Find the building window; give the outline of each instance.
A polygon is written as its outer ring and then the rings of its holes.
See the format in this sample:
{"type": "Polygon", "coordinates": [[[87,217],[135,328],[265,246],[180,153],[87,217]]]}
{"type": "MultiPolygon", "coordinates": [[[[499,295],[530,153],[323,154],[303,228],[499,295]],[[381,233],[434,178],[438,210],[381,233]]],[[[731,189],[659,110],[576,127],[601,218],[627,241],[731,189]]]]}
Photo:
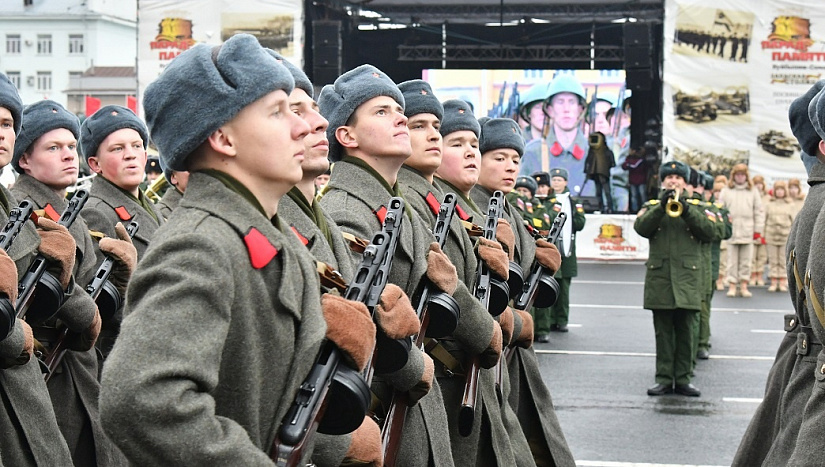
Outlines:
{"type": "Polygon", "coordinates": [[[37,36],[37,51],[38,55],[52,55],[52,36],[49,34],[42,34],[37,36]]]}
{"type": "Polygon", "coordinates": [[[37,91],[51,91],[52,87],[52,76],[51,72],[37,72],[37,91]]]}
{"type": "Polygon", "coordinates": [[[81,34],[69,34],[69,54],[74,55],[84,54],[84,36],[81,34]]]}
{"type": "Polygon", "coordinates": [[[18,71],[8,71],[6,72],[7,76],[13,85],[19,90],[21,87],[21,73],[18,71]]]}
{"type": "Polygon", "coordinates": [[[23,0],[24,7],[27,7],[33,5],[33,0],[23,0]]]}
{"type": "Polygon", "coordinates": [[[21,54],[21,36],[18,34],[10,34],[6,36],[6,54],[21,54]]]}
{"type": "Polygon", "coordinates": [[[69,71],[69,76],[70,82],[72,79],[81,78],[83,74],[83,72],[79,71],[78,71],[69,71]]]}

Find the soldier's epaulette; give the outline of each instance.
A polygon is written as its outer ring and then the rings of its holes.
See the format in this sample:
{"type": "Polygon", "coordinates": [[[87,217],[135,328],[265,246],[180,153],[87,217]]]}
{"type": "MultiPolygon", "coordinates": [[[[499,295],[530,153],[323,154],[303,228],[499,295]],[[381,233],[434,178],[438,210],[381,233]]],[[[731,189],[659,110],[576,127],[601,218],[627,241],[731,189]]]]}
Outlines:
{"type": "Polygon", "coordinates": [[[95,240],[99,241],[101,239],[105,237],[105,234],[99,231],[89,230],[89,233],[91,237],[95,240]]]}
{"type": "Polygon", "coordinates": [[[713,203],[714,206],[720,209],[724,208],[724,205],[722,203],[717,201],[713,203]]]}
{"type": "Polygon", "coordinates": [[[702,202],[700,200],[693,198],[689,199],[686,201],[694,205],[698,205],[702,202]]]}
{"type": "Polygon", "coordinates": [[[652,199],[654,200],[650,200],[646,203],[652,206],[654,206],[660,203],[660,200],[656,199],[652,199]]]}
{"type": "Polygon", "coordinates": [[[556,203],[556,198],[551,198],[549,202],[554,203],[556,203]]]}

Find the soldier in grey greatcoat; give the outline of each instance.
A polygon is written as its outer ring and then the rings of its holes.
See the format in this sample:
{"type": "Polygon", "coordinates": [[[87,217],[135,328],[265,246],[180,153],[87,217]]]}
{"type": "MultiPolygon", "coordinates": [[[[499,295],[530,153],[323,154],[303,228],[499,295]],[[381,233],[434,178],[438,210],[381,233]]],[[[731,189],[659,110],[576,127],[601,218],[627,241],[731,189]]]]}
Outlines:
{"type": "Polygon", "coordinates": [[[156,205],[162,217],[166,220],[170,217],[172,212],[178,206],[188,183],[189,171],[174,171],[164,167],[164,176],[171,186],[168,188],[156,205]]]}
{"type": "MultiPolygon", "coordinates": [[[[35,338],[51,352],[62,329],[68,328],[69,349],[48,380],[48,387],[60,428],[70,448],[75,465],[90,465],[107,466],[124,464],[125,459],[103,433],[98,415],[99,375],[98,358],[93,346],[100,331],[101,321],[97,306],[85,289],[96,273],[95,245],[83,220],[79,215],[68,229],[76,243],[72,290],[67,295],[56,316],[59,322],[48,321],[33,327],[35,338]]],[[[28,199],[50,219],[57,221],[67,206],[66,189],[77,182],[79,162],[76,147],[80,124],[77,117],[54,101],[42,100],[24,109],[21,133],[17,141],[13,164],[20,174],[11,192],[19,199],[28,199]]],[[[103,239],[101,248],[109,253],[115,253],[122,267],[114,270],[113,283],[126,283],[136,260],[135,248],[127,240],[103,239]]]]}
{"type": "MultiPolygon", "coordinates": [[[[516,414],[529,444],[532,455],[536,463],[542,463],[551,458],[556,465],[575,465],[554,410],[550,394],[541,377],[535,353],[532,347],[533,333],[532,317],[524,310],[514,310],[512,338],[506,355],[510,386],[508,400],[516,414]]],[[[514,188],[520,159],[525,147],[512,121],[507,119],[493,119],[482,122],[479,148],[482,155],[478,183],[469,193],[477,206],[487,206],[494,191],[501,190],[505,195],[514,188]]],[[[529,234],[520,214],[516,208],[505,202],[504,215],[512,230],[509,250],[510,260],[518,263],[522,270],[529,272],[535,260],[552,271],[557,271],[561,263],[561,258],[557,248],[543,240],[536,240],[529,234]]],[[[502,239],[502,244],[509,241],[502,239]]]]}
{"type": "MultiPolygon", "coordinates": [[[[361,238],[369,238],[380,229],[390,197],[401,196],[397,181],[398,171],[411,152],[407,120],[403,113],[404,98],[395,83],[381,71],[369,65],[363,65],[340,76],[333,85],[324,86],[319,97],[320,112],[329,120],[330,159],[335,163],[329,183],[322,192],[321,205],[343,231],[361,238]]],[[[410,394],[418,403],[408,409],[397,459],[403,465],[453,465],[447,417],[441,392],[433,376],[434,368],[431,358],[413,346],[406,367],[392,374],[377,375],[373,382],[373,390],[386,405],[391,397],[391,389],[410,394]]],[[[430,249],[435,239],[426,224],[409,206],[405,206],[400,235],[388,281],[396,285],[409,296],[413,296],[425,274],[441,290],[453,293],[457,280],[455,270],[443,252],[430,249]],[[439,267],[439,262],[453,268],[451,274],[439,267]]]]}
{"type": "MultiPolygon", "coordinates": [[[[345,327],[371,348],[375,330],[365,306],[339,298],[322,301],[315,263],[305,248],[278,216],[278,202],[301,177],[301,161],[309,126],[289,109],[288,96],[294,86],[291,75],[251,35],[239,34],[217,47],[199,44],[180,55],[145,92],[144,107],[153,138],[168,168],[191,171],[186,193],[170,222],[162,225],[130,283],[123,329],[103,371],[100,405],[104,429],[134,465],[169,465],[182,462],[201,465],[272,465],[270,450],[281,422],[311,368],[325,336],[347,352],[354,362],[365,362],[370,350],[346,345],[345,327]],[[350,322],[324,321],[326,313],[347,313],[350,322]]],[[[357,430],[378,442],[378,427],[369,419],[357,430]]],[[[311,458],[312,443],[303,451],[302,462],[311,458]]]]}
{"type": "MultiPolygon", "coordinates": [[[[786,247],[786,266],[789,291],[794,313],[785,315],[784,320],[785,335],[780,344],[766,382],[765,394],[750,423],[741,441],[733,462],[734,466],[760,465],[769,457],[783,465],[789,458],[796,442],[805,404],[815,383],[811,375],[816,369],[817,350],[822,346],[810,327],[816,317],[809,315],[807,307],[807,287],[804,283],[804,275],[808,265],[816,219],[825,201],[825,164],[818,162],[811,166],[808,181],[810,188],[805,201],[791,228],[786,247]]],[[[808,115],[808,106],[825,85],[825,80],[820,80],[807,92],[792,103],[789,110],[789,116],[791,127],[805,154],[811,154],[825,162],[825,157],[818,147],[822,138],[817,133],[808,115]]]]}
{"type": "MultiPolygon", "coordinates": [[[[0,464],[9,466],[72,465],[72,456],[59,428],[46,385],[37,359],[33,357],[33,341],[32,330],[24,320],[15,319],[9,335],[0,340],[0,396],[3,406],[0,415],[0,464]]],[[[17,291],[17,281],[22,278],[41,246],[41,239],[33,223],[27,221],[8,251],[0,253],[0,277],[4,278],[1,292],[13,302],[17,291]]],[[[12,159],[16,137],[21,128],[22,114],[22,102],[15,87],[4,74],[0,74],[0,167],[5,167],[12,159]]],[[[10,211],[18,206],[18,201],[4,186],[0,186],[0,226],[8,223],[10,211]]],[[[69,247],[74,250],[72,237],[64,229],[65,235],[51,241],[52,245],[63,243],[63,254],[70,254],[69,247]]],[[[67,266],[73,266],[74,255],[70,255],[71,261],[67,266]]]]}

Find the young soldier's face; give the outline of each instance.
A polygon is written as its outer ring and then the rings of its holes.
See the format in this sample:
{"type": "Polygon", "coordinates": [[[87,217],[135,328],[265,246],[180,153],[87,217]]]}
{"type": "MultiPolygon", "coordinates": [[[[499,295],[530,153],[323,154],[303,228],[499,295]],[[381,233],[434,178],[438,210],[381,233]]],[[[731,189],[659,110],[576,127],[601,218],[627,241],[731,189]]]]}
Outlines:
{"type": "Polygon", "coordinates": [[[353,115],[355,125],[348,125],[350,132],[350,136],[354,138],[360,151],[370,156],[397,157],[405,159],[411,155],[411,149],[409,131],[407,127],[407,119],[403,112],[403,107],[392,98],[387,96],[379,96],[369,100],[358,107],[353,115]]]}
{"type": "Polygon", "coordinates": [[[529,199],[533,197],[532,192],[531,194],[530,190],[525,187],[518,187],[517,189],[516,187],[516,192],[520,195],[529,199]]]}
{"type": "Polygon", "coordinates": [[[303,174],[301,166],[305,158],[305,150],[304,139],[310,131],[310,126],[290,109],[288,95],[281,89],[269,93],[245,107],[226,126],[229,138],[233,141],[235,161],[241,171],[249,175],[247,179],[239,181],[252,187],[275,183],[287,189],[301,181],[303,174]]]}
{"type": "Polygon", "coordinates": [[[324,174],[329,167],[328,155],[329,151],[329,145],[326,133],[329,123],[319,112],[319,108],[317,104],[303,89],[295,88],[289,97],[290,110],[305,121],[309,125],[310,131],[304,138],[305,153],[302,168],[305,177],[314,177],[324,174]]]}
{"type": "Polygon", "coordinates": [[[564,177],[556,176],[551,178],[551,183],[554,193],[562,193],[567,186],[567,181],[564,177]]]}
{"type": "Polygon", "coordinates": [[[551,100],[551,105],[553,121],[554,125],[565,131],[570,131],[576,128],[579,122],[579,117],[583,110],[577,95],[567,92],[562,92],[553,96],[551,100]]]}
{"type": "Polygon", "coordinates": [[[441,164],[436,172],[438,176],[448,181],[466,195],[478,181],[481,161],[478,138],[474,132],[467,130],[451,132],[443,140],[443,154],[441,164]]]}
{"type": "Polygon", "coordinates": [[[537,190],[537,196],[545,196],[549,194],[550,192],[551,187],[549,185],[539,184],[537,190]]]}
{"type": "Polygon", "coordinates": [[[530,120],[530,126],[538,130],[542,129],[544,124],[545,116],[544,112],[540,101],[531,107],[529,112],[530,120]]]}
{"type": "Polygon", "coordinates": [[[79,161],[77,150],[77,142],[72,132],[67,129],[61,128],[47,132],[35,141],[28,150],[21,158],[19,163],[24,172],[46,185],[55,190],[61,191],[76,183],[78,177],[79,161]]]}
{"type": "Polygon", "coordinates": [[[675,174],[668,174],[663,181],[663,188],[671,190],[680,190],[685,188],[685,182],[684,178],[679,175],[675,174]]]}
{"type": "Polygon", "coordinates": [[[412,152],[411,156],[404,163],[428,176],[434,174],[442,162],[442,138],[439,131],[440,127],[440,121],[434,114],[419,114],[409,117],[407,124],[410,134],[410,140],[412,152]]]}
{"type": "Polygon", "coordinates": [[[330,179],[330,175],[329,175],[325,173],[316,177],[315,182],[315,184],[316,188],[321,189],[325,187],[328,183],[330,179]]]}
{"type": "Polygon", "coordinates": [[[0,167],[4,167],[10,163],[13,156],[14,148],[16,137],[14,130],[14,120],[10,111],[4,107],[0,107],[0,167]]]}
{"type": "Polygon", "coordinates": [[[612,132],[610,123],[607,117],[607,113],[610,109],[612,105],[608,102],[603,100],[597,100],[595,106],[595,110],[594,131],[601,132],[606,135],[613,133],[612,132]]]}
{"type": "Polygon", "coordinates": [[[96,156],[88,158],[90,169],[125,190],[131,191],[137,188],[144,178],[147,155],[142,138],[136,130],[129,128],[124,128],[110,134],[100,143],[96,156]]]}
{"type": "Polygon", "coordinates": [[[481,170],[478,183],[482,186],[492,191],[499,190],[506,194],[513,190],[516,181],[520,159],[518,152],[511,148],[499,148],[485,153],[481,159],[481,170]]]}

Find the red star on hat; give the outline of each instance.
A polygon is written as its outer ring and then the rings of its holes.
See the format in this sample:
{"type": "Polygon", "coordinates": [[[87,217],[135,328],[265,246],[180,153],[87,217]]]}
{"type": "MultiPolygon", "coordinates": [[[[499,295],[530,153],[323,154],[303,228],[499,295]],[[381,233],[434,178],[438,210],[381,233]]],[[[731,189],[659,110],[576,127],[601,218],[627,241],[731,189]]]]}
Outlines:
{"type": "Polygon", "coordinates": [[[377,73],[373,72],[372,75],[374,77],[378,78],[381,76],[377,73]]]}
{"type": "Polygon", "coordinates": [[[429,93],[424,89],[422,89],[421,92],[422,95],[426,95],[429,93]]]}

